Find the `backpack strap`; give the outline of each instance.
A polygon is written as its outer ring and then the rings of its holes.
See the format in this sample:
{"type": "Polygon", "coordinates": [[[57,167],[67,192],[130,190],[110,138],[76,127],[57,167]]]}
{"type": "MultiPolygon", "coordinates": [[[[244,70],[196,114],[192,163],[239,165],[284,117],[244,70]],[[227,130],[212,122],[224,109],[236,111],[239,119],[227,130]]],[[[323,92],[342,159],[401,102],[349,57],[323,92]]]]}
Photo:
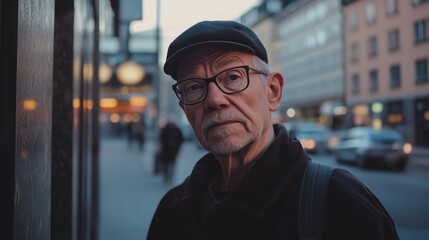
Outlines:
{"type": "Polygon", "coordinates": [[[304,240],[314,240],[323,238],[323,231],[324,211],[326,199],[326,195],[330,178],[334,169],[331,167],[316,163],[310,160],[307,165],[301,185],[300,189],[299,204],[299,239],[304,240]]]}

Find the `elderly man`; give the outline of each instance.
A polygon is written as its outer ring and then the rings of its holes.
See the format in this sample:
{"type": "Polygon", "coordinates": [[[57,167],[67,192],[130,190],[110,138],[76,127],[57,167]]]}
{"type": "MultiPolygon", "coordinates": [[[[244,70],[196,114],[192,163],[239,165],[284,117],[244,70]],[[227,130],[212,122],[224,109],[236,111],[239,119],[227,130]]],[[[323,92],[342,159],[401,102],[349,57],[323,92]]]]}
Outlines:
{"type": "MultiPolygon", "coordinates": [[[[287,130],[280,125],[273,124],[270,113],[279,109],[284,81],[282,73],[270,71],[266,50],[254,32],[245,26],[233,21],[204,21],[192,26],[175,39],[169,47],[164,71],[177,81],[172,87],[179,100],[179,104],[191,124],[199,143],[210,152],[200,159],[187,179],[183,183],[169,191],[162,199],[153,218],[148,235],[148,239],[215,239],[219,240],[230,239],[240,240],[255,239],[300,239],[298,228],[299,211],[298,211],[300,187],[307,164],[310,160],[298,141],[289,139],[287,130]]],[[[393,221],[377,198],[358,180],[345,170],[335,169],[330,179],[326,197],[325,212],[322,223],[323,239],[398,239],[393,221]]]]}

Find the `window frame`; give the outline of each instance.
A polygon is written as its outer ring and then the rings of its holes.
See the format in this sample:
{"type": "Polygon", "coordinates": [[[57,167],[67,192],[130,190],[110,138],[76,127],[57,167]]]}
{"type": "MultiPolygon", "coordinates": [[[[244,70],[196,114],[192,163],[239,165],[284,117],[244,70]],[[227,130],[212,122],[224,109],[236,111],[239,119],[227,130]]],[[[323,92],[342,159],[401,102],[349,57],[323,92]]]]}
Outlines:
{"type": "Polygon", "coordinates": [[[368,41],[368,55],[371,59],[372,58],[377,56],[378,49],[377,48],[377,37],[374,35],[373,35],[369,37],[367,43],[368,41]]]}
{"type": "Polygon", "coordinates": [[[374,93],[378,92],[379,88],[379,82],[378,73],[377,69],[373,69],[368,72],[369,83],[369,91],[370,93],[374,93]]]}
{"type": "Polygon", "coordinates": [[[414,41],[416,44],[419,43],[423,42],[428,41],[429,35],[428,27],[429,23],[428,19],[421,19],[414,22],[414,41]]]}
{"type": "Polygon", "coordinates": [[[351,90],[353,95],[356,95],[360,93],[360,79],[359,74],[356,73],[351,76],[351,80],[352,84],[351,83],[352,88],[351,90]]]}
{"type": "Polygon", "coordinates": [[[399,64],[393,64],[395,65],[391,65],[390,68],[389,73],[390,71],[390,88],[393,89],[397,89],[401,87],[401,68],[399,64]]]}
{"type": "Polygon", "coordinates": [[[388,45],[389,51],[395,51],[399,50],[400,46],[400,34],[399,29],[396,28],[391,30],[388,33],[388,45]]]}
{"type": "Polygon", "coordinates": [[[415,63],[415,78],[416,84],[420,84],[429,82],[428,60],[429,59],[425,58],[423,59],[417,59],[415,63]]]}

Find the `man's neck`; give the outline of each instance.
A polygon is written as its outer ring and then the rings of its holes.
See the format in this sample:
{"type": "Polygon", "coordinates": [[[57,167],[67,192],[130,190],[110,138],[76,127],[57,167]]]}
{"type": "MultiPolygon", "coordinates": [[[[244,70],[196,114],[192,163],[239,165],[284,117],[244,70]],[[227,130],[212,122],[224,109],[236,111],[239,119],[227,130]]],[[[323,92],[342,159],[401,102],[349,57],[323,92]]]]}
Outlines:
{"type": "Polygon", "coordinates": [[[227,155],[216,156],[221,166],[223,179],[221,187],[222,191],[229,191],[234,188],[241,179],[247,172],[251,167],[260,157],[271,144],[274,140],[274,130],[265,139],[261,139],[256,143],[250,145],[237,152],[232,153],[227,155]]]}

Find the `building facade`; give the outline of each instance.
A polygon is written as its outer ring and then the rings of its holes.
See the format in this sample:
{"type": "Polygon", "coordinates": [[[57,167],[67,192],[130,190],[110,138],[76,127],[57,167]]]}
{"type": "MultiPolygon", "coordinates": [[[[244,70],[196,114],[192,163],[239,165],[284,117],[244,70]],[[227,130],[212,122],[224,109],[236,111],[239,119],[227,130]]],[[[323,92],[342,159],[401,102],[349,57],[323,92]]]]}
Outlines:
{"type": "Polygon", "coordinates": [[[283,108],[288,109],[293,108],[302,121],[312,121],[321,122],[334,128],[339,127],[339,115],[335,115],[334,107],[342,105],[343,93],[343,86],[342,25],[341,6],[337,0],[303,0],[289,3],[276,17],[276,27],[274,38],[278,45],[278,51],[276,51],[275,60],[281,67],[281,71],[285,74],[285,83],[283,108]],[[333,106],[329,109],[322,107],[328,104],[333,106]]]}
{"type": "Polygon", "coordinates": [[[429,1],[425,0],[360,0],[356,1],[343,1],[345,52],[345,89],[346,103],[348,108],[347,123],[348,127],[360,125],[378,127],[388,127],[400,130],[407,140],[419,145],[429,146],[429,88],[428,64],[429,58],[429,1]]]}

